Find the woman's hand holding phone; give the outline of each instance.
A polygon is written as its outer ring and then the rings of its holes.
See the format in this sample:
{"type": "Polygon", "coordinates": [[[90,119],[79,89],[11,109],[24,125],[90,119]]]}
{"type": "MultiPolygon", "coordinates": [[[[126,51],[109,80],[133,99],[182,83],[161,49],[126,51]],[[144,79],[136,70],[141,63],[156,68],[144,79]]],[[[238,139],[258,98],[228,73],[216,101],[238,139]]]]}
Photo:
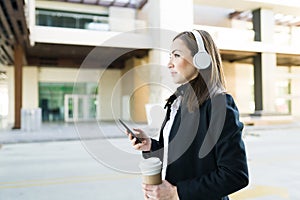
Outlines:
{"type": "Polygon", "coordinates": [[[134,134],[143,142],[139,143],[137,142],[137,138],[132,136],[132,134],[130,134],[126,129],[126,135],[127,133],[128,137],[131,141],[132,145],[134,148],[134,149],[142,151],[150,151],[151,149],[151,139],[140,129],[132,129],[138,133],[134,134]]]}

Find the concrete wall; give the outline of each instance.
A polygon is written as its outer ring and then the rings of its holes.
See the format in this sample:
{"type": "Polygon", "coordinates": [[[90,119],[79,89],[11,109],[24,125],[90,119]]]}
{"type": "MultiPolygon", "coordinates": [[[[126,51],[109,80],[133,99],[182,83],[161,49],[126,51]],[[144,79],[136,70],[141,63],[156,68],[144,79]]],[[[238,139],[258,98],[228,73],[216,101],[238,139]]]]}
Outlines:
{"type": "Polygon", "coordinates": [[[231,22],[228,16],[232,11],[232,9],[227,9],[215,7],[207,6],[203,6],[195,4],[194,7],[194,24],[208,25],[210,26],[229,27],[231,26],[231,22]]]}
{"type": "Polygon", "coordinates": [[[22,108],[28,109],[29,108],[37,108],[39,103],[38,102],[38,68],[36,67],[27,67],[27,66],[23,68],[23,93],[22,104],[22,108]]]}
{"type": "Polygon", "coordinates": [[[227,62],[223,62],[223,66],[224,72],[226,83],[227,92],[231,94],[235,99],[236,97],[236,68],[235,64],[234,64],[227,62]]]}
{"type": "Polygon", "coordinates": [[[291,89],[292,103],[291,107],[292,111],[292,116],[293,116],[299,120],[300,120],[300,105],[299,107],[300,101],[300,92],[299,88],[300,82],[300,68],[298,67],[292,67],[291,71],[293,75],[291,81],[291,89]]]}
{"type": "Polygon", "coordinates": [[[100,115],[100,120],[108,121],[113,120],[120,118],[121,114],[121,100],[122,102],[121,93],[121,88],[119,85],[119,80],[121,75],[121,71],[119,70],[105,70],[101,75],[101,76],[99,80],[99,87],[98,91],[99,95],[100,110],[99,117],[100,115]]]}
{"type": "Polygon", "coordinates": [[[253,66],[248,64],[244,64],[238,63],[239,64],[224,62],[223,64],[225,77],[226,79],[227,90],[229,94],[231,94],[234,98],[238,107],[240,112],[243,113],[252,113],[254,112],[253,79],[254,81],[253,74],[253,66]]]}
{"type": "Polygon", "coordinates": [[[237,64],[236,67],[236,98],[237,104],[241,113],[253,113],[255,109],[254,100],[254,77],[253,66],[248,64],[237,64]]]}
{"type": "Polygon", "coordinates": [[[122,101],[123,99],[122,106],[122,115],[125,119],[130,120],[137,122],[146,122],[146,113],[145,106],[149,101],[151,93],[150,89],[151,85],[151,75],[149,66],[145,65],[147,59],[130,58],[126,63],[126,67],[122,71],[121,84],[122,82],[122,101]]]}
{"type": "Polygon", "coordinates": [[[133,107],[132,109],[131,99],[133,94],[134,86],[134,76],[133,72],[134,64],[134,60],[133,58],[128,60],[125,63],[125,67],[121,72],[121,76],[120,81],[122,85],[121,95],[122,101],[122,111],[121,115],[124,120],[132,120],[132,113],[133,107]]]}
{"type": "Polygon", "coordinates": [[[15,113],[14,104],[14,99],[15,101],[14,92],[14,68],[12,67],[7,67],[6,70],[8,78],[7,80],[8,88],[9,103],[8,108],[9,106],[8,115],[8,124],[11,125],[14,123],[14,111],[15,113]]]}
{"type": "Polygon", "coordinates": [[[117,31],[117,32],[130,31],[135,29],[135,22],[136,10],[132,8],[127,8],[113,7],[109,7],[109,20],[110,30],[117,31]]]}
{"type": "Polygon", "coordinates": [[[78,71],[77,69],[59,68],[61,69],[50,67],[43,67],[39,68],[39,75],[38,80],[41,82],[75,82],[77,75],[78,71]]]}

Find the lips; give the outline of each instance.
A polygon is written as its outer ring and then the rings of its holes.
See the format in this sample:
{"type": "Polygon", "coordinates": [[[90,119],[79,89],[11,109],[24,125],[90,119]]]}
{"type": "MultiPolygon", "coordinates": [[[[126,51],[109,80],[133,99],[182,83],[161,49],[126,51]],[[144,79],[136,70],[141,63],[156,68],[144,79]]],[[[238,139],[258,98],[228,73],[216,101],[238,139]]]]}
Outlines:
{"type": "Polygon", "coordinates": [[[175,76],[177,73],[178,72],[173,72],[175,71],[171,72],[171,76],[175,76]]]}

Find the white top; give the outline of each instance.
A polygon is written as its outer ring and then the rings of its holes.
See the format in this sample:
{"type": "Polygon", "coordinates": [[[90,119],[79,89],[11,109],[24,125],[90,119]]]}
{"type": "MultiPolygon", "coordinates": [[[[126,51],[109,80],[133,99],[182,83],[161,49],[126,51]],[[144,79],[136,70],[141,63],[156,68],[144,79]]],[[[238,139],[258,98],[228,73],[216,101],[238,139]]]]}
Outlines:
{"type": "Polygon", "coordinates": [[[167,164],[168,164],[168,150],[169,136],[174,120],[180,105],[182,98],[180,95],[177,99],[175,99],[171,106],[170,118],[165,125],[163,130],[164,146],[163,164],[162,173],[162,179],[164,179],[165,180],[167,164]]]}

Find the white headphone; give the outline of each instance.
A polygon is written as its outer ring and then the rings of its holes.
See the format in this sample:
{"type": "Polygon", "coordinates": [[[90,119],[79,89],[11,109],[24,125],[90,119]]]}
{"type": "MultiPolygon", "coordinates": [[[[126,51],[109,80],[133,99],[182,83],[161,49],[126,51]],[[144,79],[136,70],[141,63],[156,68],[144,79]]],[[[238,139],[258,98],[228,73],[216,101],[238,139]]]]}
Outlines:
{"type": "Polygon", "coordinates": [[[196,40],[198,48],[198,52],[194,55],[193,59],[193,63],[197,69],[205,69],[209,67],[211,63],[211,57],[207,52],[205,49],[204,44],[202,37],[198,31],[194,30],[192,32],[196,40]]]}

